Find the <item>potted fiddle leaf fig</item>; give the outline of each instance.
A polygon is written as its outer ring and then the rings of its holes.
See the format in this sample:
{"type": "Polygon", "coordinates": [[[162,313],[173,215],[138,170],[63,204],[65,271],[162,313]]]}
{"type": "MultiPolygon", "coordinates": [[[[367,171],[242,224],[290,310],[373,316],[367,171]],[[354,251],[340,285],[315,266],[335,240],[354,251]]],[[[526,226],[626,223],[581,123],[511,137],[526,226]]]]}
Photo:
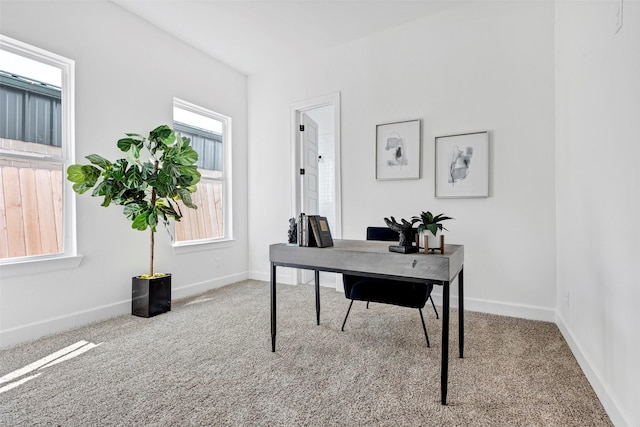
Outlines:
{"type": "Polygon", "coordinates": [[[423,236],[423,244],[426,252],[427,248],[444,250],[443,245],[443,239],[440,238],[442,230],[447,230],[441,222],[454,219],[443,214],[434,215],[428,211],[424,211],[418,216],[412,216],[412,224],[419,224],[417,228],[418,234],[423,236]]]}
{"type": "Polygon", "coordinates": [[[190,139],[177,134],[169,126],[161,125],[151,131],[147,137],[132,133],[117,141],[117,147],[127,155],[112,162],[95,153],[85,157],[91,164],[77,164],[69,166],[67,170],[67,179],[73,183],[72,189],[80,195],[93,188],[91,195],[95,197],[104,197],[101,206],[119,205],[123,207],[123,213],[130,222],[133,229],[141,231],[150,230],[150,264],[148,273],[132,278],[132,314],[144,317],[149,317],[170,310],[171,294],[171,274],[158,273],[154,272],[155,233],[160,222],[169,230],[170,220],[180,221],[183,215],[177,202],[182,201],[184,205],[190,208],[197,208],[192,202],[191,194],[196,191],[200,176],[196,166],[198,154],[190,145],[190,139]]]}

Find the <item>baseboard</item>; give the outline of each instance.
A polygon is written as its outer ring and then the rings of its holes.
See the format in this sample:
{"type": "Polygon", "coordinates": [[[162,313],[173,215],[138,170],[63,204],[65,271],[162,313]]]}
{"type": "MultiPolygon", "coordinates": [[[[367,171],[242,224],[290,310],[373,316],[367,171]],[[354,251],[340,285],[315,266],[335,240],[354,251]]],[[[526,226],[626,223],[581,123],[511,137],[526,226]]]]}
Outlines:
{"type": "Polygon", "coordinates": [[[128,299],[110,304],[51,318],[5,330],[0,331],[0,348],[5,348],[42,337],[71,329],[97,321],[102,320],[132,312],[131,311],[131,299],[128,299]]]}
{"type": "Polygon", "coordinates": [[[249,271],[249,279],[261,281],[270,282],[270,274],[268,273],[259,272],[255,271],[251,271],[250,273],[249,271]]]}
{"type": "MultiPolygon", "coordinates": [[[[277,283],[293,284],[293,272],[296,270],[289,268],[284,268],[280,267],[277,271],[277,283]]],[[[270,274],[261,272],[253,271],[249,273],[248,279],[257,280],[261,281],[270,282],[270,274]]]]}
{"type": "Polygon", "coordinates": [[[191,284],[179,287],[172,288],[172,300],[183,298],[217,288],[248,279],[250,275],[246,272],[243,272],[214,279],[191,284]]]}
{"type": "MultiPolygon", "coordinates": [[[[465,310],[474,311],[492,314],[550,322],[555,322],[555,309],[544,307],[520,304],[508,303],[497,301],[465,297],[465,310]]],[[[288,284],[292,283],[292,275],[293,269],[278,269],[278,283],[284,283],[288,284]]],[[[269,274],[253,271],[248,274],[250,279],[270,282],[269,274]]],[[[442,306],[442,294],[441,290],[435,287],[432,295],[436,304],[442,306]]],[[[451,307],[458,308],[458,299],[457,295],[451,295],[450,300],[451,307]]]]}
{"type": "MultiPolygon", "coordinates": [[[[51,318],[5,330],[0,331],[0,348],[5,348],[42,337],[82,326],[94,322],[122,315],[131,313],[131,298],[110,304],[51,318]]],[[[247,279],[248,273],[244,272],[219,278],[178,287],[172,289],[172,300],[176,300],[247,279]]]]}
{"type": "Polygon", "coordinates": [[[617,400],[613,395],[610,389],[602,379],[602,376],[590,361],[583,351],[581,346],[574,337],[560,313],[556,312],[556,317],[555,322],[568,345],[581,368],[595,392],[612,422],[615,426],[622,427],[632,425],[628,418],[623,412],[617,400]]]}
{"type": "MultiPolygon", "coordinates": [[[[535,320],[551,322],[555,322],[555,310],[551,308],[521,304],[509,303],[504,302],[465,297],[464,302],[464,310],[473,311],[491,314],[535,320]]],[[[436,304],[442,305],[442,293],[434,289],[432,295],[436,304]]],[[[455,294],[450,297],[450,305],[454,308],[458,308],[458,298],[455,294]]]]}

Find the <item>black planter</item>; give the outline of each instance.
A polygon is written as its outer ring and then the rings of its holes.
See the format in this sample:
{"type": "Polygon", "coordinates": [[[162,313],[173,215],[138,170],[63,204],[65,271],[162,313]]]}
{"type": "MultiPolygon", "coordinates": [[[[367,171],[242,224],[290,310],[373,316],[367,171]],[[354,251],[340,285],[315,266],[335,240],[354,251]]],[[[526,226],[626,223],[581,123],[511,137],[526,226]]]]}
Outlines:
{"type": "Polygon", "coordinates": [[[151,278],[132,277],[132,315],[148,318],[171,310],[171,275],[168,274],[164,276],[151,278]]]}

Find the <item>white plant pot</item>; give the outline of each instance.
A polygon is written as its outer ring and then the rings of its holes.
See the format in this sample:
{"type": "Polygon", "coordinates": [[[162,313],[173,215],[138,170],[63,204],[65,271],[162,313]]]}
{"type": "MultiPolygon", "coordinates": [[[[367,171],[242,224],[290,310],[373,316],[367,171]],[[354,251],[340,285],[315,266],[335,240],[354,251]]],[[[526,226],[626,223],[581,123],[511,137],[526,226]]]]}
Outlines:
{"type": "Polygon", "coordinates": [[[422,247],[432,249],[440,249],[441,233],[439,229],[435,236],[430,231],[422,232],[422,247]]]}

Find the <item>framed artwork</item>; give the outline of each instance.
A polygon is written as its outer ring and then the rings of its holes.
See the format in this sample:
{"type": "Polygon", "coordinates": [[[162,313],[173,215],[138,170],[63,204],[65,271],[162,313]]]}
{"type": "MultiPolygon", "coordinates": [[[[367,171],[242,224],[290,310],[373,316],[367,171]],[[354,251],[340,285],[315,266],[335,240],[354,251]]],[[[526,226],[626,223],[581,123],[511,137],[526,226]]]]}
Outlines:
{"type": "Polygon", "coordinates": [[[420,171],[420,160],[421,120],[408,121],[376,125],[376,179],[382,180],[419,179],[420,171]]]}
{"type": "Polygon", "coordinates": [[[489,131],[435,137],[435,198],[462,198],[489,197],[489,131]]]}

